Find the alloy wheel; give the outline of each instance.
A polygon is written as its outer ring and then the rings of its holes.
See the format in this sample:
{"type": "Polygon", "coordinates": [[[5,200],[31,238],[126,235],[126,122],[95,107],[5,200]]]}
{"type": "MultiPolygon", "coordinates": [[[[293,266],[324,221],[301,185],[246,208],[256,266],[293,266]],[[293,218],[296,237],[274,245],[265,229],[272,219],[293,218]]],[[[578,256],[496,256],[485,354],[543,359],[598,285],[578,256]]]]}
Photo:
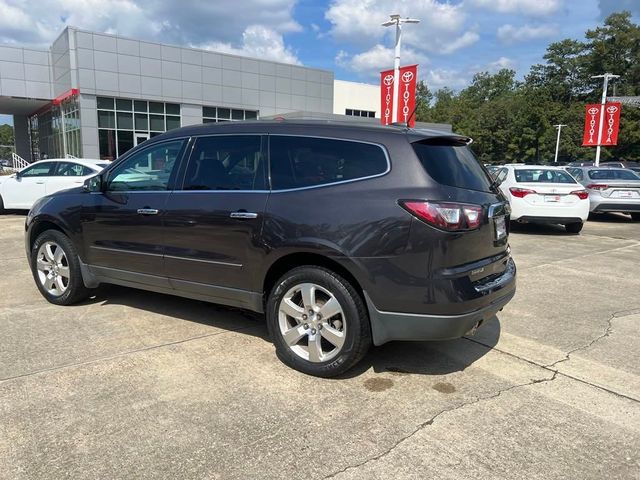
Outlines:
{"type": "Polygon", "coordinates": [[[314,283],[303,283],[293,287],[285,294],[280,303],[278,311],[278,320],[280,332],[285,342],[296,355],[305,360],[315,363],[329,361],[339,354],[345,342],[346,334],[346,323],[343,309],[336,297],[325,288],[314,283]]]}
{"type": "Polygon", "coordinates": [[[39,280],[44,289],[50,294],[54,296],[60,296],[64,294],[69,287],[70,277],[70,271],[67,257],[61,246],[55,242],[51,241],[47,241],[39,247],[37,254],[36,261],[37,272],[39,280]]]}

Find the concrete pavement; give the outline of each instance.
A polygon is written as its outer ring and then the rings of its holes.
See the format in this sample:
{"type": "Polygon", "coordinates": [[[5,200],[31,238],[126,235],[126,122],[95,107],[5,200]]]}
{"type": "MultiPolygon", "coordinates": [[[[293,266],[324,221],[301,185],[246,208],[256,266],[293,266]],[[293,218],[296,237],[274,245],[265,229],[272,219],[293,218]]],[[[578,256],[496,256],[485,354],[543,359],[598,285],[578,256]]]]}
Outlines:
{"type": "Polygon", "coordinates": [[[519,291],[511,304],[470,339],[435,343],[393,343],[372,349],[365,361],[343,378],[324,381],[291,371],[277,360],[260,317],[200,302],[117,287],[104,287],[92,301],[73,307],[54,307],[41,298],[28,271],[22,245],[23,215],[0,216],[0,243],[3,247],[4,275],[0,275],[0,479],[63,478],[342,478],[545,479],[549,478],[612,479],[640,478],[640,255],[640,225],[614,215],[589,222],[580,236],[570,236],[552,227],[520,226],[511,236],[512,251],[519,268],[519,291]]]}

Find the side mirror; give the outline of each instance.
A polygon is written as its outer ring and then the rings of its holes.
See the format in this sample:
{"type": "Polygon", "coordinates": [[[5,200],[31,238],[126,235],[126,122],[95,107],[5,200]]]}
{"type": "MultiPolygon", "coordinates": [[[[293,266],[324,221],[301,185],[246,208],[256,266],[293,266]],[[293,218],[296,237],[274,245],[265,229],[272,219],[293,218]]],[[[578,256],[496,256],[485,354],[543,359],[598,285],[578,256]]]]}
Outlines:
{"type": "Polygon", "coordinates": [[[103,181],[101,175],[97,175],[85,180],[83,187],[84,192],[98,192],[102,191],[102,187],[103,181]]]}

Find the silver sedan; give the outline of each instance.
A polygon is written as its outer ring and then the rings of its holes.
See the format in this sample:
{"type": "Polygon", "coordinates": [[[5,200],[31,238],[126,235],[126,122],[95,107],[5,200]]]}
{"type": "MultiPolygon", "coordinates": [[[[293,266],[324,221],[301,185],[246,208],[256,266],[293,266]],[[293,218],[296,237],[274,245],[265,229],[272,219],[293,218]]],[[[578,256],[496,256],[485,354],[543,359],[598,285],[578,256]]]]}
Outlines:
{"type": "Polygon", "coordinates": [[[640,176],[629,169],[605,167],[569,167],[565,169],[589,191],[590,211],[596,213],[617,212],[630,214],[635,221],[640,221],[640,176]]]}

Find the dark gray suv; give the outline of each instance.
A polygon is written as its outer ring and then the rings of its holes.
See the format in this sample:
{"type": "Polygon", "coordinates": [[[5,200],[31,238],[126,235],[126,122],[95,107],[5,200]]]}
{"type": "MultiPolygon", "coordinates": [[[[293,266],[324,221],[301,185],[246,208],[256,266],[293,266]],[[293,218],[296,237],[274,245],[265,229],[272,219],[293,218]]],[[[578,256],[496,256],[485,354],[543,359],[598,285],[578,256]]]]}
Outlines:
{"type": "Polygon", "coordinates": [[[392,340],[439,340],[456,338],[472,331],[503,308],[515,294],[515,268],[508,245],[509,206],[469,149],[470,138],[439,132],[312,121],[276,121],[200,125],[172,130],[133,149],[80,188],[64,191],[38,200],[26,220],[26,248],[36,285],[48,301],[63,306],[86,299],[100,283],[111,283],[203,300],[264,313],[279,358],[287,365],[309,374],[330,377],[346,371],[364,357],[371,344],[379,345],[392,340]]]}

